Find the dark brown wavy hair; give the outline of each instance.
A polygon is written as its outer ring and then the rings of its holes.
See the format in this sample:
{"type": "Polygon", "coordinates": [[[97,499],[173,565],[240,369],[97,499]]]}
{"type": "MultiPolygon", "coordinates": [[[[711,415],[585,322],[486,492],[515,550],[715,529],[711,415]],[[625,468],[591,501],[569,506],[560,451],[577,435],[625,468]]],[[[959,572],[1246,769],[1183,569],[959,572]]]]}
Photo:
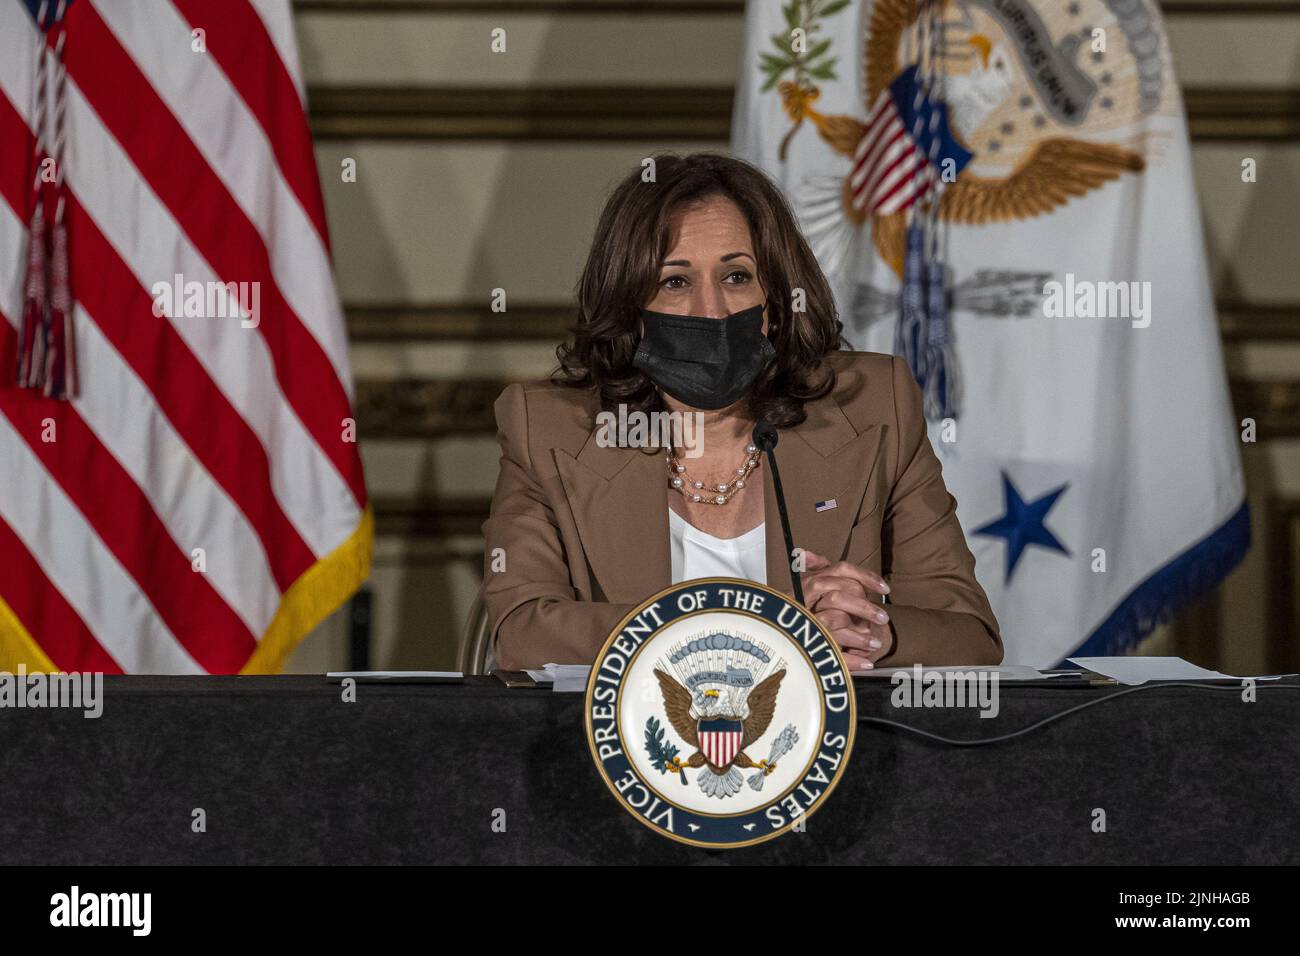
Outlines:
{"type": "Polygon", "coordinates": [[[828,395],[834,388],[836,374],[824,358],[845,345],[831,290],[780,189],[761,170],[744,161],[720,154],[699,153],[683,156],[669,153],[653,156],[654,181],[643,179],[644,165],[629,174],[614,188],[601,214],[586,263],[576,289],[577,321],[569,330],[572,338],[557,348],[558,367],[550,377],[554,384],[597,390],[602,410],[615,411],[619,404],[644,412],[665,410],[662,398],[650,377],[631,363],[640,339],[638,328],[641,311],[654,298],[663,262],[672,248],[671,219],[677,210],[717,196],[729,197],[746,217],[756,256],[757,276],[767,294],[768,335],[776,355],[751,386],[746,405],[748,415],[783,429],[805,421],[804,403],[828,395]],[[806,309],[796,313],[791,308],[794,289],[803,289],[806,309]]]}

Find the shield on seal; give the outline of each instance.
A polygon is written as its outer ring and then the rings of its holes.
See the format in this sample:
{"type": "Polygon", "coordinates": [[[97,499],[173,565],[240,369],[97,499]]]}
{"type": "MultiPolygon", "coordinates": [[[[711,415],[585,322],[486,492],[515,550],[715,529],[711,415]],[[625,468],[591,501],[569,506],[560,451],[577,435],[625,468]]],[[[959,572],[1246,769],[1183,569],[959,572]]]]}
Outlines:
{"type": "Polygon", "coordinates": [[[740,749],[743,733],[743,723],[737,720],[710,719],[698,721],[699,748],[709,763],[721,770],[727,769],[740,749]]]}

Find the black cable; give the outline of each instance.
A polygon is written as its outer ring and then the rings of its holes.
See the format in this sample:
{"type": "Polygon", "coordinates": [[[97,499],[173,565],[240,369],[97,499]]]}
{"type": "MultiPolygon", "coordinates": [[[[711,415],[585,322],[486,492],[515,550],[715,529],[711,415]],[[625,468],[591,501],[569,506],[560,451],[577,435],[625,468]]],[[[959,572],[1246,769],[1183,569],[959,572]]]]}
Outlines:
{"type": "MultiPolygon", "coordinates": [[[[1161,683],[1149,683],[1132,687],[1088,701],[1047,717],[1022,729],[995,737],[966,740],[949,738],[903,723],[883,718],[858,715],[858,722],[878,724],[903,730],[934,741],[960,747],[971,747],[1003,742],[1015,738],[1089,707],[1139,691],[1163,688],[1180,687],[1238,692],[1243,688],[1240,684],[1224,685],[1184,682],[1165,682],[1161,683]]],[[[1300,690],[1300,684],[1282,684],[1257,682],[1256,687],[1270,687],[1280,689],[1300,690]]]]}

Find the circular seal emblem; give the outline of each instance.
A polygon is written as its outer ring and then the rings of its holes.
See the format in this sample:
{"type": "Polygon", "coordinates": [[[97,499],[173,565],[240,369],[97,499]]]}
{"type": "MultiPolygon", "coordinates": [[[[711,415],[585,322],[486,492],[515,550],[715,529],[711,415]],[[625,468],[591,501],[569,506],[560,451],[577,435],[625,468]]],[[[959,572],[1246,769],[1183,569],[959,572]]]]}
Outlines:
{"type": "Polygon", "coordinates": [[[806,608],[774,589],[746,580],[719,577],[688,580],[651,596],[619,622],[594,660],[586,691],[585,724],[592,756],[604,781],[625,809],[643,824],[674,840],[709,848],[742,847],[775,838],[820,807],[845,772],[854,737],[857,713],[850,675],[837,646],[806,608]]]}

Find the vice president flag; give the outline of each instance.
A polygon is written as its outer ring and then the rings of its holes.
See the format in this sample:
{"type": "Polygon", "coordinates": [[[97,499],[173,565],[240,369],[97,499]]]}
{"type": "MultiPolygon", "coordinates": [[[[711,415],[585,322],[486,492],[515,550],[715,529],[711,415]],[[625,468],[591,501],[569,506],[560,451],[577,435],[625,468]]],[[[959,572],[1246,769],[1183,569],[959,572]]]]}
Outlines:
{"type": "Polygon", "coordinates": [[[299,639],[348,596],[369,571],[372,525],[355,437],[347,340],[330,267],[328,232],[306,119],[289,0],[0,0],[0,669],[176,673],[276,672],[299,639]]]}
{"type": "Polygon", "coordinates": [[[781,182],[833,286],[848,338],[855,347],[904,354],[925,392],[932,438],[985,587],[1001,624],[1008,662],[1049,666],[1074,653],[1108,654],[1130,649],[1183,602],[1207,593],[1240,559],[1250,542],[1242,474],[1193,185],[1186,120],[1159,11],[1151,0],[750,0],[733,131],[733,149],[781,182]]]}

